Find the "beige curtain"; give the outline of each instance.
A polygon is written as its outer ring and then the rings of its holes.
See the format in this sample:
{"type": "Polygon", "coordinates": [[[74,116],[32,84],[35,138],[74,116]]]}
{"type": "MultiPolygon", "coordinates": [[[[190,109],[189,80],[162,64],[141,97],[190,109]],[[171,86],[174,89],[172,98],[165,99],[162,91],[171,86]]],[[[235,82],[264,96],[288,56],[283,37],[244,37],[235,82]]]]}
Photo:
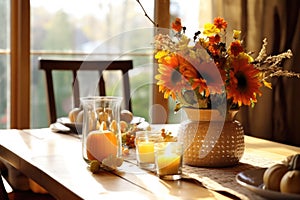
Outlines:
{"type": "MultiPolygon", "coordinates": [[[[267,53],[274,55],[285,51],[291,49],[294,55],[292,59],[286,61],[283,66],[286,69],[300,72],[300,43],[299,39],[300,33],[300,7],[299,0],[214,0],[215,16],[222,16],[229,22],[228,33],[233,29],[241,29],[244,35],[242,35],[248,51],[255,51],[256,56],[259,51],[264,38],[268,38],[268,44],[267,53]]],[[[262,92],[263,94],[259,99],[257,105],[253,108],[242,108],[239,117],[244,127],[247,134],[280,142],[300,146],[300,80],[294,78],[290,79],[284,78],[272,78],[273,90],[263,88],[262,92]]]]}

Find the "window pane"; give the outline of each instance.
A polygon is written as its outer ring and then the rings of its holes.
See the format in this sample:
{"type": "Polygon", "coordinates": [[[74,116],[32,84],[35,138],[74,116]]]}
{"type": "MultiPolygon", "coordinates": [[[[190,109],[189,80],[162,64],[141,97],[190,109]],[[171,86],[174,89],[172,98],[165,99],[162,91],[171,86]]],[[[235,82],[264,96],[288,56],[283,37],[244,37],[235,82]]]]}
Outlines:
{"type": "MultiPolygon", "coordinates": [[[[31,0],[31,42],[32,58],[31,111],[31,128],[48,126],[47,106],[47,102],[45,90],[45,81],[44,72],[38,70],[38,57],[58,59],[58,58],[71,59],[81,58],[102,59],[132,59],[134,63],[134,70],[129,74],[130,78],[132,97],[133,109],[134,115],[141,116],[148,119],[148,112],[151,96],[150,88],[149,84],[152,84],[152,55],[151,42],[147,42],[147,45],[141,45],[146,43],[144,39],[153,38],[153,31],[145,29],[152,26],[135,0],[91,0],[87,1],[83,0],[31,0]]],[[[60,93],[55,98],[63,105],[58,108],[58,117],[67,116],[67,114],[72,107],[71,91],[67,87],[71,80],[71,74],[65,73],[59,75],[55,73],[55,90],[60,93]]],[[[154,1],[147,1],[142,1],[150,16],[153,16],[154,5],[154,1]]],[[[117,85],[107,90],[112,95],[118,95],[117,85]]]]}
{"type": "Polygon", "coordinates": [[[183,25],[187,28],[186,33],[188,36],[193,37],[194,33],[198,31],[201,27],[202,28],[205,23],[210,22],[211,22],[213,18],[212,19],[213,12],[212,10],[213,0],[190,0],[186,1],[176,0],[170,0],[170,9],[171,19],[172,21],[177,17],[181,18],[181,21],[183,25]]]}
{"type": "Polygon", "coordinates": [[[10,29],[10,1],[8,0],[1,0],[0,3],[0,25],[1,29],[0,40],[0,128],[8,128],[10,116],[9,117],[10,99],[9,95],[10,87],[9,81],[10,73],[10,35],[9,37],[10,29]]]}
{"type": "MultiPolygon", "coordinates": [[[[212,1],[214,0],[190,0],[186,1],[176,0],[170,0],[170,10],[171,20],[170,25],[172,21],[174,21],[177,17],[181,18],[182,25],[186,27],[186,31],[185,33],[189,38],[193,38],[195,32],[199,31],[203,27],[205,23],[213,21],[212,20],[212,1]]],[[[172,123],[179,123],[181,120],[181,112],[177,112],[177,114],[174,114],[174,110],[176,102],[174,102],[171,98],[169,101],[169,122],[172,123]]]]}

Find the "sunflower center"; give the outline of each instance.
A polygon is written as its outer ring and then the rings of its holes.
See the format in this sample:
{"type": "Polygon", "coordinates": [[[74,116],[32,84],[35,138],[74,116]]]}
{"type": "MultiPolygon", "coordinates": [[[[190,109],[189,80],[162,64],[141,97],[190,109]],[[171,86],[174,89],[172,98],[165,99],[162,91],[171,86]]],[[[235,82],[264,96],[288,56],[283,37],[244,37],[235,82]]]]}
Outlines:
{"type": "Polygon", "coordinates": [[[175,84],[181,80],[181,74],[176,70],[175,69],[172,73],[171,77],[171,81],[174,85],[175,84]]]}
{"type": "Polygon", "coordinates": [[[238,81],[238,82],[237,86],[240,91],[246,91],[248,87],[247,81],[247,77],[243,74],[245,73],[243,73],[239,71],[239,72],[236,73],[235,76],[238,81]]]}

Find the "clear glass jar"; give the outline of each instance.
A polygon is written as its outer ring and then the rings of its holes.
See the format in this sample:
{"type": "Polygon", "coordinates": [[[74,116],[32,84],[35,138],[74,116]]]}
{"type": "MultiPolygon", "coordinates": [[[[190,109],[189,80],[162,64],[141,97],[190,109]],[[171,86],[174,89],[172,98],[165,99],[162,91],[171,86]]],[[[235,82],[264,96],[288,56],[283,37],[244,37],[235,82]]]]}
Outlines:
{"type": "Polygon", "coordinates": [[[118,157],[122,157],[122,146],[120,126],[120,110],[122,99],[122,97],[102,96],[93,96],[89,97],[82,97],[81,102],[84,111],[83,115],[82,134],[82,152],[83,158],[88,164],[93,160],[97,160],[101,162],[104,159],[112,155],[118,157]]]}

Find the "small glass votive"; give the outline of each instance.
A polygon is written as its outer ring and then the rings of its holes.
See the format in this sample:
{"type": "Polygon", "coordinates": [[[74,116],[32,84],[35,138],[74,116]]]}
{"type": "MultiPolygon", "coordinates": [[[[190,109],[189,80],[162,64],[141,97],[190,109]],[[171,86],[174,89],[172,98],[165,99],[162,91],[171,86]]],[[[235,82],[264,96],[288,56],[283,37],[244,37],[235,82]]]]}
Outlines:
{"type": "Polygon", "coordinates": [[[156,173],[159,177],[160,178],[166,180],[176,180],[181,179],[182,169],[182,162],[183,144],[179,142],[161,142],[155,144],[155,155],[156,173]]]}
{"type": "Polygon", "coordinates": [[[155,164],[154,145],[155,143],[161,141],[163,139],[160,132],[148,131],[138,131],[137,133],[136,131],[135,141],[136,151],[136,155],[137,163],[140,168],[142,168],[150,170],[155,170],[155,164]]]}

